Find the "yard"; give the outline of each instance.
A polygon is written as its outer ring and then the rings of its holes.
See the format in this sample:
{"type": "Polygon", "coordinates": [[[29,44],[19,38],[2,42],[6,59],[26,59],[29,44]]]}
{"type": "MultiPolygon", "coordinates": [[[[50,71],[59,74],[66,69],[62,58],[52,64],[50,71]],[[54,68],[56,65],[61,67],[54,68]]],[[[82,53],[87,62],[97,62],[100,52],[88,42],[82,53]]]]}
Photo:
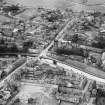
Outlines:
{"type": "Polygon", "coordinates": [[[47,88],[38,84],[35,84],[27,83],[23,85],[20,92],[19,93],[16,97],[17,97],[21,100],[22,104],[23,105],[30,105],[28,103],[28,99],[30,98],[34,98],[32,99],[36,100],[36,103],[39,105],[57,105],[57,101],[52,97],[49,95],[50,91],[51,91],[51,87],[47,87],[47,88]],[[47,93],[46,90],[46,89],[48,89],[47,93]]]}

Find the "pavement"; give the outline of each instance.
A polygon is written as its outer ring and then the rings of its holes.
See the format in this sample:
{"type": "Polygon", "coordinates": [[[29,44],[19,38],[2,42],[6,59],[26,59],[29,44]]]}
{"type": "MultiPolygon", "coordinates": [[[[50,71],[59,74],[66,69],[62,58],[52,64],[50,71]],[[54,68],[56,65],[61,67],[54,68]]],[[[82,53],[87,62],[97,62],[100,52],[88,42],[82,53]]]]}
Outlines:
{"type": "MultiPolygon", "coordinates": [[[[4,84],[4,81],[9,80],[13,74],[14,75],[16,73],[18,73],[20,69],[25,67],[26,63],[28,63],[33,59],[28,59],[27,62],[26,62],[19,67],[15,70],[3,80],[0,82],[0,86],[1,88],[4,84]]],[[[62,35],[63,33],[67,28],[67,26],[68,28],[71,22],[72,24],[75,20],[74,18],[73,20],[69,21],[71,20],[68,20],[64,27],[59,33],[55,39],[59,39],[62,35]]],[[[49,46],[39,54],[40,55],[33,60],[37,59],[35,60],[40,60],[41,55],[42,56],[46,56],[48,50],[54,43],[54,39],[49,46]]],[[[31,90],[36,90],[34,89],[36,88],[29,88],[32,89],[29,91],[34,92],[31,90]]],[[[17,96],[16,97],[12,99],[9,103],[11,103],[17,96]]],[[[29,85],[30,84],[26,85],[29,86],[29,85]]],[[[21,95],[22,97],[24,96],[22,95],[21,95]]],[[[18,95],[19,95],[19,94],[18,93],[18,95]]]]}
{"type": "Polygon", "coordinates": [[[0,82],[0,88],[3,87],[4,83],[6,80],[10,80],[13,75],[18,72],[21,68],[25,66],[26,63],[25,63],[19,67],[14,71],[11,73],[4,79],[0,82]]]}
{"type": "MultiPolygon", "coordinates": [[[[91,79],[96,81],[100,83],[105,83],[105,79],[104,79],[100,77],[95,76],[89,73],[83,71],[75,67],[73,67],[69,65],[67,65],[58,61],[57,63],[57,67],[58,66],[67,70],[71,72],[71,70],[76,73],[78,73],[78,74],[86,76],[88,79],[91,79]]],[[[48,63],[46,64],[54,65],[52,64],[53,60],[46,58],[42,58],[43,60],[41,61],[48,63]]]]}
{"type": "MultiPolygon", "coordinates": [[[[99,70],[92,67],[87,66],[87,67],[83,66],[83,69],[85,67],[85,71],[84,69],[82,70],[79,68],[75,66],[73,68],[72,64],[71,66],[63,63],[59,61],[55,60],[57,61],[57,65],[66,69],[71,70],[71,69],[75,71],[73,72],[76,72],[85,76],[90,79],[95,80],[99,82],[101,82],[105,83],[105,74],[104,76],[105,72],[99,70]]],[[[67,29],[68,28],[72,27],[73,23],[76,21],[78,21],[78,18],[73,18],[70,22],[70,19],[67,24],[65,26],[61,31],[60,33],[59,31],[59,33],[55,39],[57,40],[61,40],[64,36],[64,34],[63,34],[67,29]]],[[[46,55],[50,47],[52,47],[54,43],[54,41],[52,41],[50,45],[44,50],[42,52],[39,56],[39,58],[42,57],[41,61],[44,57],[45,59],[47,60],[44,61],[46,62],[51,65],[52,65],[53,59],[51,58],[52,59],[46,59],[47,58],[48,58],[47,55],[46,55]]],[[[78,65],[75,63],[78,67],[80,65],[78,65]]],[[[71,63],[73,64],[72,60],[71,63]]],[[[81,68],[81,65],[80,66],[81,68]]]]}
{"type": "MultiPolygon", "coordinates": [[[[57,66],[64,68],[69,71],[71,72],[71,70],[75,72],[83,75],[89,78],[90,79],[95,79],[97,81],[105,83],[105,79],[99,78],[97,77],[84,72],[76,68],[70,66],[62,63],[58,61],[57,64],[57,66]]],[[[46,55],[50,47],[52,47],[54,43],[54,39],[49,46],[39,54],[39,56],[34,59],[40,60],[49,64],[52,66],[56,66],[54,65],[53,64],[53,60],[49,59],[45,59],[43,58],[47,56],[46,55]],[[42,59],[39,58],[42,57],[42,59]]],[[[55,39],[58,40],[63,37],[63,33],[67,30],[68,26],[70,29],[70,25],[71,27],[75,21],[79,19],[75,18],[77,19],[73,18],[72,20],[68,20],[66,24],[62,30],[61,30],[55,39]]],[[[11,76],[15,73],[19,73],[17,72],[27,64],[25,63],[32,61],[30,60],[29,60],[22,65],[9,75],[1,82],[0,81],[0,86],[2,86],[5,80],[7,80],[11,78],[11,76]]],[[[25,86],[28,86],[27,90],[28,88],[27,92],[28,91],[32,92],[38,89],[35,89],[35,85],[34,88],[30,88],[29,84],[25,86]],[[29,90],[30,89],[32,90],[29,90]]],[[[22,94],[21,95],[23,98],[22,94]]]]}
{"type": "MultiPolygon", "coordinates": [[[[62,38],[63,37],[63,33],[67,30],[68,27],[72,26],[74,22],[78,20],[77,18],[72,18],[74,19],[70,20],[67,21],[65,26],[64,27],[59,33],[55,39],[56,40],[58,40],[62,38]]],[[[53,46],[54,42],[54,39],[49,46],[44,50],[43,50],[39,56],[39,57],[44,56],[46,56],[47,53],[50,47],[51,48],[53,46]]]]}
{"type": "Polygon", "coordinates": [[[4,83],[6,80],[10,80],[13,75],[19,72],[20,69],[21,71],[21,68],[25,67],[26,63],[30,62],[31,60],[32,59],[27,59],[29,60],[25,60],[27,61],[21,65],[21,66],[17,68],[12,72],[5,78],[0,82],[0,88],[3,87],[4,83]]]}

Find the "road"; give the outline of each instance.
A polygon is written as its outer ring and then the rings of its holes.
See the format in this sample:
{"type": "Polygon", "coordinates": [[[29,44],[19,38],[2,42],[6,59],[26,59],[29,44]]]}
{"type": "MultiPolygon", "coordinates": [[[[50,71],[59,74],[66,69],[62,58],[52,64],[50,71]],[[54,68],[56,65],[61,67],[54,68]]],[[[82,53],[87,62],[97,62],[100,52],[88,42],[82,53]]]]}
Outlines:
{"type": "MultiPolygon", "coordinates": [[[[74,22],[78,20],[77,18],[73,18],[72,20],[68,20],[66,24],[62,30],[60,31],[55,39],[56,40],[58,40],[62,38],[63,37],[63,33],[67,30],[68,27],[72,26],[74,22]]],[[[47,52],[49,49],[50,48],[53,46],[54,42],[54,39],[49,46],[44,50],[43,50],[39,56],[39,57],[44,56],[46,56],[47,52]]]]}
{"type": "MultiPolygon", "coordinates": [[[[91,79],[101,82],[105,83],[105,79],[99,78],[95,76],[89,74],[78,69],[74,67],[69,66],[71,65],[64,64],[61,62],[57,61],[57,65],[60,67],[67,69],[66,70],[71,72],[71,70],[77,73],[85,76],[89,78],[90,79],[91,79]]],[[[39,60],[40,60],[49,64],[52,66],[56,66],[54,65],[53,64],[53,58],[52,60],[47,58],[48,59],[43,59],[47,57],[46,55],[48,51],[50,48],[51,47],[53,46],[54,42],[54,40],[53,40],[48,47],[41,52],[38,56],[38,57],[35,58],[39,60]],[[39,58],[43,57],[42,58],[42,59],[39,58]]],[[[67,23],[61,31],[60,31],[55,39],[56,40],[58,40],[62,38],[64,34],[64,33],[67,29],[69,27],[70,29],[70,25],[71,27],[76,20],[77,22],[77,18],[73,18],[72,20],[68,20],[67,23]]],[[[5,80],[9,80],[14,73],[18,73],[19,70],[25,66],[27,62],[26,62],[18,68],[8,76],[1,82],[0,81],[0,86],[3,86],[3,84],[5,80]]],[[[29,63],[29,60],[28,61],[29,63]]]]}
{"type": "MultiPolygon", "coordinates": [[[[26,61],[28,62],[26,62],[15,70],[3,80],[0,82],[0,86],[1,88],[4,84],[4,81],[7,80],[9,80],[13,74],[14,75],[16,73],[18,73],[20,69],[25,67],[26,63],[29,63],[32,59],[28,60],[26,61]]],[[[63,32],[66,31],[67,27],[69,27],[70,24],[74,24],[72,23],[76,20],[74,19],[70,21],[69,19],[64,26],[64,28],[60,31],[55,39],[57,39],[57,40],[61,37],[62,37],[63,32]]],[[[42,56],[46,56],[46,54],[49,48],[54,44],[54,40],[53,40],[50,45],[39,54],[37,58],[35,55],[36,58],[33,60],[37,59],[35,60],[41,60],[39,58],[42,56]]],[[[14,97],[9,103],[13,102],[11,101],[15,99],[14,97]]],[[[34,54],[32,55],[34,56],[34,54]]]]}
{"type": "MultiPolygon", "coordinates": [[[[105,83],[105,79],[104,78],[105,76],[100,76],[100,74],[99,73],[103,74],[101,72],[103,71],[98,71],[93,69],[93,72],[90,72],[88,71],[87,73],[86,71],[83,71],[80,69],[77,68],[77,67],[74,67],[72,65],[70,66],[70,65],[65,64],[62,62],[56,60],[57,61],[57,64],[59,66],[69,70],[71,70],[72,69],[75,72],[79,73],[79,74],[81,74],[87,77],[88,78],[93,80],[96,80],[96,81],[105,83]],[[98,74],[96,73],[96,71],[99,72],[98,74]],[[99,74],[99,76],[98,75],[99,74]],[[95,73],[94,73],[95,72],[95,73]],[[97,75],[96,75],[97,74],[97,75]],[[101,78],[102,77],[102,78],[101,78]]],[[[66,26],[61,30],[61,32],[60,31],[56,38],[54,39],[59,40],[62,39],[63,35],[64,32],[67,30],[68,26],[70,28],[70,25],[72,27],[73,23],[78,20],[78,18],[74,18],[74,19],[72,19],[71,21],[68,21],[68,23],[66,24],[66,26]]],[[[46,59],[47,57],[46,55],[49,49],[49,48],[53,46],[54,43],[54,41],[51,42],[51,44],[46,49],[42,51],[42,53],[39,55],[39,57],[44,58],[49,61],[47,61],[47,63],[49,63],[50,65],[54,65],[52,63],[53,62],[53,59],[52,60],[51,59],[49,60],[49,59],[46,59]]],[[[54,59],[55,60],[55,59],[54,59]]],[[[46,61],[45,61],[46,62],[46,61]]]]}
{"type": "MultiPolygon", "coordinates": [[[[80,74],[82,74],[89,78],[89,79],[96,80],[99,82],[101,82],[105,83],[105,81],[104,77],[101,78],[99,74],[99,77],[95,75],[97,73],[93,74],[91,74],[95,72],[93,71],[92,73],[88,72],[90,73],[82,71],[76,67],[74,67],[71,65],[72,66],[63,63],[59,61],[56,60],[58,65],[64,68],[69,70],[73,69],[75,73],[76,72],[80,74]]],[[[77,18],[72,19],[70,22],[69,20],[65,27],[60,31],[62,32],[59,32],[59,33],[55,39],[58,40],[62,39],[63,35],[63,33],[67,30],[68,26],[70,29],[70,25],[72,28],[73,23],[79,19],[77,18]]],[[[48,58],[46,55],[50,47],[52,47],[54,43],[54,41],[52,41],[52,43],[44,50],[42,52],[39,56],[40,58],[42,55],[42,58],[48,58]]],[[[49,65],[54,65],[52,64],[53,62],[53,58],[52,60],[50,59],[51,60],[47,59],[48,60],[47,63],[51,64],[49,65]]]]}
{"type": "MultiPolygon", "coordinates": [[[[57,60],[57,65],[60,67],[64,68],[69,71],[71,72],[71,70],[77,73],[85,76],[89,78],[90,79],[91,79],[101,82],[105,83],[105,79],[99,78],[95,76],[82,71],[74,67],[72,67],[68,65],[62,63],[58,61],[57,60]]],[[[58,40],[62,38],[63,37],[63,33],[67,30],[68,26],[70,29],[70,25],[71,27],[76,20],[77,22],[77,18],[73,18],[75,19],[69,20],[68,19],[67,23],[61,31],[60,31],[55,39],[56,40],[58,40]]],[[[14,76],[15,73],[19,73],[17,72],[27,64],[25,63],[29,63],[31,61],[29,60],[23,64],[14,71],[9,75],[2,81],[0,83],[0,87],[2,87],[4,83],[5,80],[9,80],[13,74],[14,76]]],[[[39,61],[40,57],[45,57],[46,58],[46,55],[48,51],[50,48],[51,47],[53,46],[54,42],[54,40],[53,40],[48,47],[41,52],[36,59],[38,59],[39,61]]],[[[51,60],[52,59],[47,59],[42,58],[41,60],[44,62],[45,62],[51,65],[52,66],[56,66],[54,65],[53,64],[53,59],[51,60]]]]}
{"type": "MultiPolygon", "coordinates": [[[[90,79],[91,79],[101,82],[105,83],[105,79],[99,78],[95,76],[89,74],[78,69],[74,67],[69,66],[71,65],[64,64],[61,62],[57,61],[57,64],[59,67],[66,68],[64,69],[70,72],[71,72],[71,70],[77,73],[85,76],[89,78],[90,79]]],[[[44,59],[44,56],[46,58],[47,56],[46,55],[48,51],[50,48],[51,47],[53,46],[54,42],[54,40],[53,40],[48,47],[41,52],[38,56],[37,58],[36,56],[36,59],[41,60],[43,62],[45,62],[51,65],[51,66],[55,66],[53,63],[53,58],[52,60],[47,58],[47,59],[44,59]],[[42,58],[42,59],[39,58],[43,57],[42,58]]],[[[75,19],[69,20],[68,19],[67,23],[61,31],[60,31],[55,39],[56,40],[58,40],[62,38],[64,34],[64,33],[67,29],[69,27],[70,29],[70,25],[71,27],[76,20],[77,22],[77,18],[73,18],[75,19]]],[[[5,80],[9,80],[13,74],[18,72],[19,70],[25,66],[27,62],[26,62],[18,68],[8,76],[1,82],[0,81],[0,86],[3,86],[3,84],[5,80]]],[[[29,63],[29,60],[28,61],[29,63]]]]}
{"type": "MultiPolygon", "coordinates": [[[[71,73],[71,70],[76,73],[81,74],[79,75],[83,75],[90,79],[94,80],[101,83],[105,83],[105,79],[101,78],[86,72],[82,71],[79,69],[75,67],[73,67],[69,65],[68,65],[56,60],[57,62],[57,66],[58,66],[65,69],[66,70],[70,71],[71,73]]],[[[53,59],[49,58],[51,59],[47,58],[42,58],[42,60],[41,58],[42,62],[44,62],[50,65],[55,65],[53,63],[53,59]]]]}
{"type": "Polygon", "coordinates": [[[23,67],[24,67],[26,63],[23,64],[11,73],[4,79],[0,82],[0,88],[3,87],[4,83],[4,81],[9,80],[10,80],[11,76],[16,73],[23,67]]]}
{"type": "MultiPolygon", "coordinates": [[[[73,69],[74,71],[87,76],[92,79],[99,80],[97,81],[104,82],[105,84],[105,79],[94,77],[96,76],[91,75],[81,71],[80,70],[67,65],[62,63],[58,61],[57,65],[58,63],[58,67],[59,66],[69,70],[73,69]]],[[[70,29],[70,25],[72,28],[73,23],[79,19],[76,18],[71,19],[73,20],[68,20],[63,29],[60,31],[55,39],[56,40],[58,40],[62,38],[63,37],[63,33],[67,30],[68,26],[70,29]]],[[[38,59],[39,61],[40,57],[46,57],[46,55],[50,47],[52,47],[54,43],[54,40],[53,40],[50,45],[39,54],[39,56],[34,59],[38,59]]],[[[23,68],[27,62],[22,65],[9,75],[1,82],[0,81],[0,86],[2,86],[5,80],[11,79],[9,78],[15,73],[19,71],[19,69],[23,68]]],[[[52,62],[54,62],[50,60],[46,62],[51,64],[50,65],[52,64],[53,66],[52,62]]]]}
{"type": "Polygon", "coordinates": [[[4,81],[9,80],[10,80],[13,75],[19,72],[19,70],[25,66],[27,62],[28,64],[31,60],[32,59],[28,59],[27,61],[26,59],[26,62],[22,64],[22,65],[17,68],[6,77],[1,81],[0,82],[0,88],[3,87],[4,83],[4,81]]]}

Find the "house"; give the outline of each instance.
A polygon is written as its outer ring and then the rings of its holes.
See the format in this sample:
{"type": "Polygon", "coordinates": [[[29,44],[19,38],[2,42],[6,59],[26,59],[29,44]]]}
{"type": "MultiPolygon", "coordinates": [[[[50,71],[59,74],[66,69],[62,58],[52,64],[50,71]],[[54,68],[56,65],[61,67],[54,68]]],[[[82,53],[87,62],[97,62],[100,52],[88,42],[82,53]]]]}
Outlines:
{"type": "Polygon", "coordinates": [[[66,87],[60,86],[59,89],[59,91],[65,93],[73,95],[73,94],[77,94],[81,96],[82,96],[82,90],[73,88],[71,87],[66,87]]]}
{"type": "Polygon", "coordinates": [[[77,104],[80,103],[80,102],[83,97],[81,96],[71,95],[58,93],[56,95],[56,99],[59,100],[63,101],[77,104]]]}

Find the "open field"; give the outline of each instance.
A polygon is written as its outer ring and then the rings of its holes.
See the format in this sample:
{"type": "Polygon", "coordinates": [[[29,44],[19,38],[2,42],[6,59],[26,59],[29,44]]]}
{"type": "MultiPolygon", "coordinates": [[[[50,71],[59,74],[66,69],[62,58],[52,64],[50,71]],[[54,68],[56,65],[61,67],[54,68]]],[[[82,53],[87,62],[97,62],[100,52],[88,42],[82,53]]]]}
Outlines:
{"type": "MultiPolygon", "coordinates": [[[[97,6],[82,6],[79,4],[76,3],[82,3],[80,2],[84,0],[6,0],[10,3],[18,4],[18,2],[21,6],[22,5],[30,7],[35,7],[42,6],[48,8],[55,8],[66,9],[64,8],[69,7],[75,10],[82,9],[82,10],[87,9],[91,10],[92,9],[99,10],[105,12],[105,6],[95,5],[97,6]]],[[[87,4],[104,4],[105,2],[105,0],[87,0],[87,4]]]]}
{"type": "Polygon", "coordinates": [[[10,21],[11,19],[5,16],[1,15],[0,16],[0,22],[10,21]]]}
{"type": "MultiPolygon", "coordinates": [[[[40,86],[39,84],[35,84],[27,83],[28,84],[24,84],[21,90],[17,96],[15,97],[19,97],[22,101],[22,103],[25,103],[22,105],[26,104],[24,105],[30,105],[28,104],[27,103],[28,98],[32,98],[37,99],[37,101],[38,105],[57,105],[57,101],[47,93],[45,91],[44,93],[45,87],[40,86]]],[[[51,88],[49,87],[48,87],[49,89],[51,88]]]]}

